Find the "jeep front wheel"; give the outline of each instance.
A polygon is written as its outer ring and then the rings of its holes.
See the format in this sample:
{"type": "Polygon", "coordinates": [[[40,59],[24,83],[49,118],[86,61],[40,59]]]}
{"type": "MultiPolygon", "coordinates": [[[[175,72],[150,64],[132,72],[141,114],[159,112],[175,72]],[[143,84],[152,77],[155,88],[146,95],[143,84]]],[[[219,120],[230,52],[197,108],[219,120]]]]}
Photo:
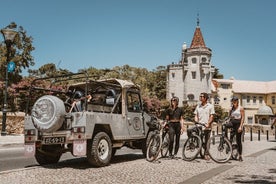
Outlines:
{"type": "Polygon", "coordinates": [[[112,149],[111,140],[109,136],[104,132],[100,132],[96,134],[93,139],[88,141],[87,144],[88,151],[87,152],[87,158],[90,164],[95,165],[93,166],[100,167],[105,166],[109,164],[112,156],[112,149]]]}

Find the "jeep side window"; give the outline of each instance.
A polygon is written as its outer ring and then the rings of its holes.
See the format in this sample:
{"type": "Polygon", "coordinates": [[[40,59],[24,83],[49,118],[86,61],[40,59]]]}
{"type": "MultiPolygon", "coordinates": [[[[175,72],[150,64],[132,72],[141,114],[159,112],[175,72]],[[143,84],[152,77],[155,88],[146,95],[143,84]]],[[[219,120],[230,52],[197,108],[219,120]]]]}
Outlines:
{"type": "Polygon", "coordinates": [[[128,92],[127,95],[127,103],[128,111],[133,112],[140,112],[142,108],[141,107],[140,98],[138,97],[140,97],[138,93],[128,92]]]}

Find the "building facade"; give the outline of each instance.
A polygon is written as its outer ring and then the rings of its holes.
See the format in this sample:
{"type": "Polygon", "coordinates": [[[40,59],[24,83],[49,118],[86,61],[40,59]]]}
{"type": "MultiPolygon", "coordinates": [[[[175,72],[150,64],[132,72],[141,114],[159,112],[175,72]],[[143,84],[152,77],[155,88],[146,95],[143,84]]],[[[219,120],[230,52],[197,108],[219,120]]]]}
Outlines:
{"type": "Polygon", "coordinates": [[[245,111],[245,124],[255,124],[270,125],[274,121],[276,109],[276,81],[265,82],[255,81],[250,81],[230,79],[229,80],[225,79],[213,79],[213,85],[214,87],[212,91],[212,102],[216,105],[220,105],[225,111],[229,112],[231,108],[231,98],[234,96],[238,96],[240,105],[244,107],[245,111]]]}
{"type": "Polygon", "coordinates": [[[215,67],[211,63],[212,50],[206,46],[201,31],[199,24],[199,20],[197,20],[197,24],[190,47],[187,47],[186,43],[183,43],[181,59],[179,62],[170,64],[167,67],[167,78],[166,97],[168,101],[175,96],[179,97],[179,105],[182,106],[186,104],[191,105],[196,105],[199,101],[199,96],[201,92],[205,92],[209,94],[211,103],[221,106],[226,112],[229,112],[231,108],[231,99],[233,96],[237,96],[241,105],[245,108],[245,124],[256,124],[269,125],[275,120],[276,104],[276,81],[267,82],[249,81],[230,79],[213,79],[213,75],[215,71],[215,67]]]}

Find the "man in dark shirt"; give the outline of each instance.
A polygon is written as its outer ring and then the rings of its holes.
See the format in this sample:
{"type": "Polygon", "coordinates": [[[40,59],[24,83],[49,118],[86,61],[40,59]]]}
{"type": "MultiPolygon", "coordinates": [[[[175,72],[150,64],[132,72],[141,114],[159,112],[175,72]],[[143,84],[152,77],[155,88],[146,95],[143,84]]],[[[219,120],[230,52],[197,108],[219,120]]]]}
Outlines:
{"type": "Polygon", "coordinates": [[[171,107],[167,110],[166,115],[166,119],[169,123],[169,137],[170,141],[169,148],[169,156],[172,158],[176,155],[179,149],[180,136],[183,132],[184,128],[184,116],[183,118],[184,113],[183,109],[178,107],[179,100],[178,97],[173,97],[171,100],[171,107]],[[175,142],[174,155],[173,153],[174,138],[175,138],[175,142]]]}

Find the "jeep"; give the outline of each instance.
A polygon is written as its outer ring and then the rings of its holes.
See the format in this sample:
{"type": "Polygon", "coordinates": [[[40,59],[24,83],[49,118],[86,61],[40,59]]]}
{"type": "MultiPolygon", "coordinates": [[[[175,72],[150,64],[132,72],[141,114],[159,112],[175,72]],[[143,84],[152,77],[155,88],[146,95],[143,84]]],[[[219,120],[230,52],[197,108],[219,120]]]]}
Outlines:
{"type": "Polygon", "coordinates": [[[40,78],[33,80],[30,86],[24,122],[25,130],[25,156],[34,156],[36,160],[40,165],[57,163],[64,152],[71,152],[73,156],[86,156],[89,163],[94,166],[99,167],[109,165],[116,151],[124,146],[135,149],[141,149],[144,156],[146,151],[146,144],[149,139],[149,133],[152,129],[147,125],[157,121],[155,118],[144,111],[139,87],[133,83],[129,81],[117,79],[93,80],[85,73],[77,73],[73,74],[44,78],[40,78]]]}

